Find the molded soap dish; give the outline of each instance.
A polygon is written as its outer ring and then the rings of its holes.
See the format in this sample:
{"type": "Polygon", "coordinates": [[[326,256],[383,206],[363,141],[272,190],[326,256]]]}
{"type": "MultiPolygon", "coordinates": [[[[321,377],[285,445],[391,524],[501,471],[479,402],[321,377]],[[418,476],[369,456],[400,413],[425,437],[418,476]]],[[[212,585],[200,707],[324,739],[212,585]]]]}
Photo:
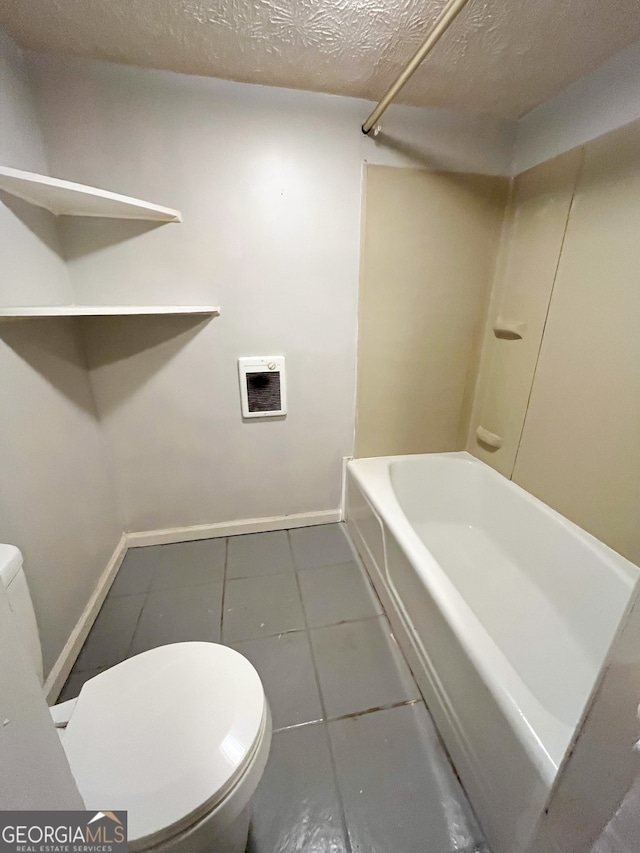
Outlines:
{"type": "Polygon", "coordinates": [[[504,438],[488,430],[481,426],[478,426],[476,430],[476,437],[478,441],[489,449],[496,450],[503,446],[504,438]]]}

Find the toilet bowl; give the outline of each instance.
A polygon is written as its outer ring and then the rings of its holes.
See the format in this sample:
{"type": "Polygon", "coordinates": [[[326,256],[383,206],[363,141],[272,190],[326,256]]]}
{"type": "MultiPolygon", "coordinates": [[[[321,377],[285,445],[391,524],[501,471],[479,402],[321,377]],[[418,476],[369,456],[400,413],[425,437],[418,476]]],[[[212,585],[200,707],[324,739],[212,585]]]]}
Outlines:
{"type": "Polygon", "coordinates": [[[128,846],[131,851],[215,851],[214,838],[221,852],[245,851],[249,802],[264,769],[270,745],[271,721],[261,682],[253,666],[236,651],[214,643],[176,643],[147,651],[113,667],[86,682],[70,713],[61,741],[87,809],[128,810],[128,846]]]}
{"type": "MultiPolygon", "coordinates": [[[[51,712],[79,790],[88,809],[128,812],[129,850],[169,853],[244,853],[248,835],[250,801],[262,775],[268,756],[272,729],[270,711],[259,676],[247,659],[228,647],[204,641],[171,644],[144,652],[96,675],[85,683],[78,698],[53,707],[51,712]]],[[[36,623],[18,548],[0,544],[0,579],[7,590],[9,603],[37,672],[42,675],[42,663],[36,623]]]]}

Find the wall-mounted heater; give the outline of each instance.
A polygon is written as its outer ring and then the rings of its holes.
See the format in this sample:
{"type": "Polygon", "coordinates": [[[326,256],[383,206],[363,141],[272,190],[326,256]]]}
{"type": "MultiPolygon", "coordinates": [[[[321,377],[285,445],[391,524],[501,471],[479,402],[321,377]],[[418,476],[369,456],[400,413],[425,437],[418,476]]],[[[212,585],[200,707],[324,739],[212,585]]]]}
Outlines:
{"type": "Polygon", "coordinates": [[[241,396],[242,414],[244,418],[258,418],[282,416],[286,415],[286,391],[285,360],[283,356],[264,356],[262,357],[242,357],[238,359],[238,365],[241,396]]]}

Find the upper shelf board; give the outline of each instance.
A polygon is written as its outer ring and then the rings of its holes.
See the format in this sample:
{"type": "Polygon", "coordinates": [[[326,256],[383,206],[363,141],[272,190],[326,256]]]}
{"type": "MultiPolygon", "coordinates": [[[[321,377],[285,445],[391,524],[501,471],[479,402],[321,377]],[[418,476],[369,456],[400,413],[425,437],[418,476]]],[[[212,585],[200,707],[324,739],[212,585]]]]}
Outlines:
{"type": "Polygon", "coordinates": [[[94,317],[117,316],[184,315],[197,315],[218,316],[220,312],[219,306],[143,306],[121,305],[116,306],[94,305],[63,305],[61,306],[42,306],[8,307],[0,308],[0,321],[52,317],[94,317]]]}
{"type": "Polygon", "coordinates": [[[157,205],[134,198],[89,186],[8,167],[0,167],[0,189],[34,205],[47,209],[56,216],[63,215],[144,220],[162,222],[181,222],[181,215],[179,211],[157,205]]]}

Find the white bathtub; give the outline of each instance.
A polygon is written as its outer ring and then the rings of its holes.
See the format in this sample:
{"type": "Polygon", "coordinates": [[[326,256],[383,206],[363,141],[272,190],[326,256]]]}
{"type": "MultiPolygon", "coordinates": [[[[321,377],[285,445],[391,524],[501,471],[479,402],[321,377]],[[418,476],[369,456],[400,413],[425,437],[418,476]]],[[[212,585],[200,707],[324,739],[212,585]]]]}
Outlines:
{"type": "Polygon", "coordinates": [[[616,631],[632,597],[639,569],[480,461],[465,452],[354,460],[347,467],[347,523],[415,674],[494,853],[524,853],[597,679],[616,631]]]}

